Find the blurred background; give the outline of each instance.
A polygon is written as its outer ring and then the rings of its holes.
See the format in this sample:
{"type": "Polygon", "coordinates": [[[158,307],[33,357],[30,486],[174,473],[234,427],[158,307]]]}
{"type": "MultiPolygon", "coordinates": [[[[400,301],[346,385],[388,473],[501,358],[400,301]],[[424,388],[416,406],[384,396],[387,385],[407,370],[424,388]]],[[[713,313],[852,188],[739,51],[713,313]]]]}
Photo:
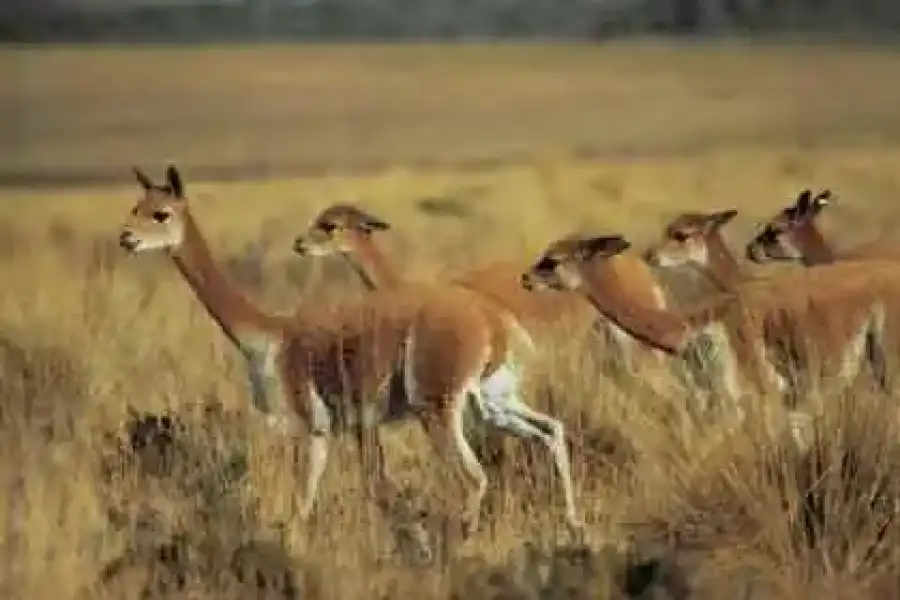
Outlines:
{"type": "Polygon", "coordinates": [[[454,0],[251,0],[6,0],[0,7],[0,37],[9,40],[69,41],[74,40],[142,40],[146,41],[252,39],[318,40],[355,39],[558,37],[598,40],[651,33],[702,36],[742,33],[765,34],[824,32],[849,36],[888,36],[900,30],[900,4],[888,0],[454,0]]]}

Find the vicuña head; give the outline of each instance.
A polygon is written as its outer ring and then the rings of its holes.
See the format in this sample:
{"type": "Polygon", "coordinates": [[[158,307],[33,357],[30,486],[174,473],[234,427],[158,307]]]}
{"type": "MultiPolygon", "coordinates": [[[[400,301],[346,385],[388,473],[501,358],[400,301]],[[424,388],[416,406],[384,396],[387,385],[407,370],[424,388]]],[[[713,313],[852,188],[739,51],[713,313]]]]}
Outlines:
{"type": "Polygon", "coordinates": [[[143,191],[143,195],[134,206],[122,229],[119,239],[120,246],[133,253],[163,249],[176,252],[184,241],[187,203],[181,177],[176,167],[170,164],[166,169],[164,184],[157,184],[139,168],[135,167],[133,171],[143,191]]]}
{"type": "Polygon", "coordinates": [[[737,210],[731,209],[711,213],[685,212],[678,216],[664,228],[661,240],[647,249],[644,253],[645,260],[652,265],[662,267],[677,267],[690,264],[702,267],[709,267],[711,260],[711,254],[716,250],[711,247],[712,243],[717,242],[722,228],[733,220],[738,214],[737,210]]]}
{"type": "Polygon", "coordinates": [[[369,236],[376,231],[384,231],[390,229],[389,224],[375,217],[352,204],[335,204],[322,211],[310,224],[306,232],[296,237],[293,245],[294,253],[303,256],[326,256],[355,253],[359,245],[359,241],[369,236]]]}
{"type": "Polygon", "coordinates": [[[521,283],[524,288],[531,291],[540,291],[548,289],[560,291],[565,290],[578,291],[585,282],[581,267],[595,258],[610,257],[620,254],[631,247],[631,243],[618,234],[593,237],[582,237],[572,236],[560,239],[550,244],[528,271],[521,275],[521,283]]]}
{"type": "Polygon", "coordinates": [[[636,303],[628,287],[628,273],[623,273],[617,268],[618,256],[632,246],[622,235],[604,235],[595,237],[569,236],[551,243],[532,266],[521,277],[521,286],[538,294],[542,290],[567,290],[579,293],[591,302],[597,311],[638,340],[654,348],[670,353],[680,352],[699,330],[719,320],[734,304],[734,295],[722,293],[697,310],[683,315],[670,311],[636,303]]]}
{"type": "Polygon", "coordinates": [[[760,232],[746,245],[746,255],[748,259],[758,263],[773,261],[800,261],[805,263],[819,259],[816,254],[828,247],[816,224],[816,219],[820,213],[833,199],[831,191],[826,189],[813,196],[811,189],[803,189],[793,204],[783,209],[761,226],[760,232]]]}

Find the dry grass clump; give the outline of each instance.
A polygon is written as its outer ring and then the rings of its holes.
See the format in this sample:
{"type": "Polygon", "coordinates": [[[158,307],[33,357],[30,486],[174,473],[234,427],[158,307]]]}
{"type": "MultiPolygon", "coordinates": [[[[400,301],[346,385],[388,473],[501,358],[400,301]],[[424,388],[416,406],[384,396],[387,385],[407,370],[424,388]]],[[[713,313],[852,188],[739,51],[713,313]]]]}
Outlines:
{"type": "Polygon", "coordinates": [[[297,598],[306,592],[304,574],[278,538],[266,538],[251,507],[243,504],[238,492],[247,474],[248,466],[241,421],[211,404],[202,415],[133,414],[104,462],[105,485],[118,493],[109,499],[109,526],[126,532],[127,541],[121,554],[104,565],[97,585],[108,593],[114,591],[124,594],[137,592],[145,597],[163,597],[192,590],[229,597],[297,598]]]}
{"type": "Polygon", "coordinates": [[[668,481],[668,490],[634,507],[635,519],[641,523],[632,531],[638,546],[661,547],[691,569],[693,594],[700,598],[731,596],[754,598],[783,597],[878,598],[897,593],[895,588],[900,567],[900,487],[897,476],[900,465],[900,446],[896,406],[891,397],[875,394],[861,384],[844,397],[831,399],[813,420],[811,448],[802,452],[786,438],[772,440],[762,422],[748,427],[697,464],[692,456],[675,455],[662,467],[680,475],[668,481]]]}

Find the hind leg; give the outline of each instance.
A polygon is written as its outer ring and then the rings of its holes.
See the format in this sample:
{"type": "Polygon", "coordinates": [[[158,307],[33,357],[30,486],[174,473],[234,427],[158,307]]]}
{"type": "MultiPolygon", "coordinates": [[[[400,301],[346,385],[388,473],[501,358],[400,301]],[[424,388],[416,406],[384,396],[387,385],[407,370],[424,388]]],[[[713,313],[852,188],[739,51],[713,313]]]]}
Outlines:
{"type": "Polygon", "coordinates": [[[563,487],[566,522],[573,536],[579,536],[583,528],[583,521],[575,504],[570,462],[566,440],[564,427],[561,421],[533,409],[525,404],[520,395],[518,379],[513,371],[507,367],[503,367],[482,386],[483,402],[485,409],[484,418],[493,425],[509,434],[528,439],[537,439],[548,449],[563,487]]]}
{"type": "Polygon", "coordinates": [[[551,454],[557,474],[561,481],[564,493],[566,523],[573,535],[578,535],[583,529],[583,520],[575,504],[570,460],[567,446],[564,426],[561,421],[532,409],[515,397],[509,397],[507,405],[510,418],[505,430],[522,437],[532,437],[541,441],[551,454]]]}
{"type": "Polygon", "coordinates": [[[459,465],[468,485],[464,494],[463,511],[463,529],[466,536],[478,529],[482,503],[486,492],[488,479],[484,469],[470,445],[465,435],[464,416],[471,391],[463,390],[454,394],[449,402],[421,414],[420,419],[425,430],[434,445],[439,457],[451,467],[459,465]]]}

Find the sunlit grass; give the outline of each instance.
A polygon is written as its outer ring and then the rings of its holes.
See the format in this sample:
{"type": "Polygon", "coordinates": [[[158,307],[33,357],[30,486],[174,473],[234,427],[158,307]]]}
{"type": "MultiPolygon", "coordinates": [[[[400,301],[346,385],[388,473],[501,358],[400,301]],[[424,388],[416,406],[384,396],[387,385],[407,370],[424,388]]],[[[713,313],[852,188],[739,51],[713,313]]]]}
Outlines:
{"type": "MultiPolygon", "coordinates": [[[[437,540],[438,565],[417,570],[403,563],[395,528],[366,509],[352,441],[336,443],[316,519],[303,525],[291,513],[291,499],[304,483],[288,442],[261,427],[250,411],[243,366],[164,255],[127,256],[115,245],[119,229],[140,191],[129,185],[0,191],[0,481],[5,492],[0,505],[0,590],[8,598],[256,597],[258,582],[276,582],[268,598],[534,597],[647,598],[650,575],[660,597],[732,598],[886,598],[897,594],[900,538],[896,521],[898,429],[894,402],[864,389],[825,405],[813,454],[801,456],[751,422],[724,444],[688,435],[667,421],[682,399],[651,397],[640,382],[615,382],[582,356],[566,356],[550,370],[554,412],[568,425],[574,448],[576,484],[589,522],[590,557],[547,549],[566,539],[558,529],[559,503],[541,454],[519,443],[494,466],[484,530],[463,544],[453,535],[460,493],[416,427],[394,427],[385,434],[392,476],[410,493],[407,514],[425,513],[437,540]],[[172,412],[179,423],[167,469],[142,450],[136,465],[119,463],[136,412],[172,412]],[[292,576],[296,595],[280,583],[292,576]]],[[[726,234],[738,249],[759,220],[790,201],[801,187],[829,187],[838,195],[825,223],[839,247],[895,231],[900,223],[900,163],[897,59],[889,52],[724,47],[613,46],[605,49],[570,46],[352,47],[182,50],[17,50],[0,57],[30,66],[20,88],[0,90],[0,103],[17,111],[20,147],[0,154],[0,169],[11,171],[95,170],[127,181],[133,163],[158,177],[167,158],[181,166],[193,212],[225,270],[269,311],[290,311],[304,298],[329,302],[362,289],[340,260],[325,260],[318,269],[290,252],[293,238],[317,211],[331,203],[353,201],[392,225],[382,236],[385,249],[407,276],[432,281],[499,258],[529,262],[550,239],[572,232],[620,232],[641,248],[679,210],[739,209],[726,234]],[[204,165],[240,170],[249,163],[279,166],[323,165],[316,176],[227,183],[204,180],[204,165]],[[508,158],[507,165],[468,171],[438,165],[493,156],[508,158]],[[372,162],[382,165],[367,175],[349,175],[341,168],[372,162]],[[599,151],[598,160],[577,160],[571,149],[599,151]],[[422,209],[435,203],[454,206],[453,215],[422,209]]]]}

